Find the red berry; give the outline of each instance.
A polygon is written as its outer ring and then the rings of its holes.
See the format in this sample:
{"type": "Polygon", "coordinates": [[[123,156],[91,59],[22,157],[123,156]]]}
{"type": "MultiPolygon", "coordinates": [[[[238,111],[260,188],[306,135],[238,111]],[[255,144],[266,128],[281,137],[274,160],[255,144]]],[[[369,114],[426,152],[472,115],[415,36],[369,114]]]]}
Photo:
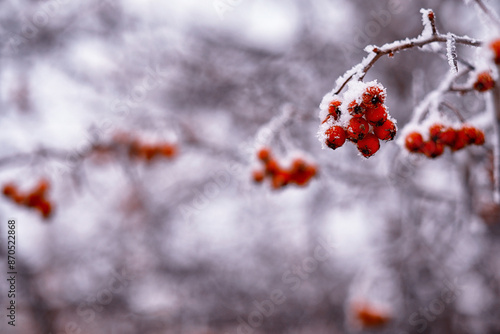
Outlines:
{"type": "Polygon", "coordinates": [[[438,141],[442,131],[444,130],[444,126],[441,124],[433,124],[429,129],[430,140],[437,142],[438,141]]]}
{"type": "Polygon", "coordinates": [[[258,159],[264,162],[268,161],[271,157],[270,150],[267,148],[262,148],[257,152],[258,159]]]}
{"type": "Polygon", "coordinates": [[[397,132],[395,124],[390,120],[387,120],[384,122],[379,126],[374,127],[374,134],[381,140],[385,140],[390,141],[388,140],[393,140],[397,132]]]}
{"type": "Polygon", "coordinates": [[[423,147],[421,148],[421,152],[430,158],[435,158],[443,154],[444,152],[444,145],[440,143],[437,143],[431,140],[424,143],[423,147]]]}
{"type": "Polygon", "coordinates": [[[163,144],[160,149],[161,154],[166,157],[171,157],[175,156],[177,152],[177,148],[175,145],[167,144],[163,144]]]}
{"type": "Polygon", "coordinates": [[[317,167],[314,165],[308,165],[305,172],[310,178],[315,176],[317,173],[317,167]]]}
{"type": "Polygon", "coordinates": [[[21,194],[17,194],[17,193],[13,195],[12,198],[17,204],[22,204],[26,202],[26,197],[21,194]]]}
{"type": "Polygon", "coordinates": [[[376,107],[384,103],[386,96],[383,90],[383,89],[378,86],[371,86],[366,89],[362,96],[363,102],[366,106],[371,107],[376,107]]]}
{"type": "Polygon", "coordinates": [[[305,173],[293,173],[290,178],[290,182],[293,182],[300,186],[306,185],[311,176],[305,173]]]}
{"type": "Polygon", "coordinates": [[[359,304],[355,306],[353,310],[355,318],[362,328],[370,329],[374,328],[378,328],[383,326],[387,324],[391,319],[390,315],[377,309],[370,305],[363,303],[364,304],[359,304]]]}
{"type": "MultiPolygon", "coordinates": [[[[329,116],[334,118],[334,120],[338,120],[341,115],[341,112],[340,107],[342,102],[339,100],[334,100],[330,102],[328,112],[329,110],[329,116]]],[[[328,120],[328,117],[327,118],[328,120]]]]}
{"type": "Polygon", "coordinates": [[[437,142],[445,145],[451,147],[454,145],[456,139],[457,133],[456,135],[456,130],[450,127],[441,130],[440,134],[438,135],[437,142]]]}
{"type": "Polygon", "coordinates": [[[370,128],[368,123],[364,118],[360,117],[355,117],[350,120],[349,123],[347,130],[348,138],[349,139],[355,142],[365,137],[368,133],[370,128]]]}
{"type": "Polygon", "coordinates": [[[478,74],[476,81],[473,86],[474,89],[480,92],[484,92],[489,90],[493,88],[495,86],[495,82],[492,77],[490,73],[491,72],[482,72],[478,74]]]}
{"type": "Polygon", "coordinates": [[[461,130],[456,131],[456,136],[455,141],[452,147],[450,148],[454,151],[457,151],[462,149],[466,146],[467,146],[469,142],[469,138],[463,129],[459,129],[461,130]]]}
{"type": "Polygon", "coordinates": [[[43,201],[44,201],[43,197],[39,194],[35,193],[30,193],[25,199],[25,204],[30,207],[36,207],[43,201]]]}
{"type": "Polygon", "coordinates": [[[297,173],[304,172],[306,169],[308,165],[307,166],[307,162],[300,158],[297,158],[293,160],[291,170],[292,173],[297,173]]]}
{"type": "Polygon", "coordinates": [[[416,132],[411,132],[406,136],[405,141],[405,145],[407,149],[411,152],[419,152],[423,145],[424,144],[422,135],[420,133],[416,132]]]}
{"type": "Polygon", "coordinates": [[[264,172],[260,170],[257,170],[253,171],[253,179],[256,183],[260,183],[264,180],[264,176],[265,176],[264,172]]]}
{"type": "Polygon", "coordinates": [[[279,172],[273,175],[271,181],[271,185],[273,189],[277,189],[287,185],[290,180],[290,175],[286,171],[280,170],[279,172]]]}
{"type": "Polygon", "coordinates": [[[290,182],[293,182],[300,186],[305,185],[316,173],[316,167],[312,165],[308,165],[305,161],[299,158],[292,163],[292,167],[290,173],[290,182]]]}
{"type": "Polygon", "coordinates": [[[463,131],[466,137],[466,143],[469,144],[474,144],[476,140],[477,134],[477,129],[474,127],[468,125],[464,125],[461,130],[462,131],[463,131]]]}
{"type": "Polygon", "coordinates": [[[36,208],[41,212],[44,219],[45,219],[49,218],[52,212],[52,207],[51,203],[45,200],[42,200],[37,206],[36,208]]]}
{"type": "Polygon", "coordinates": [[[483,131],[478,129],[476,129],[476,138],[474,144],[477,145],[483,145],[485,142],[485,135],[483,131]]]}
{"type": "Polygon", "coordinates": [[[494,56],[494,61],[496,64],[500,64],[500,39],[496,39],[490,44],[490,48],[493,50],[494,56]]]}
{"type": "Polygon", "coordinates": [[[357,147],[364,157],[368,158],[374,154],[379,150],[380,146],[379,140],[374,134],[370,133],[368,133],[365,137],[357,142],[357,147]]]}
{"type": "Polygon", "coordinates": [[[266,162],[265,169],[266,174],[270,175],[274,175],[278,173],[280,170],[280,168],[276,160],[269,160],[266,162]]]}
{"type": "Polygon", "coordinates": [[[334,126],[329,128],[328,128],[325,133],[327,137],[326,141],[326,145],[332,149],[335,149],[342,146],[345,143],[346,139],[346,131],[340,126],[334,126]]]}
{"type": "Polygon", "coordinates": [[[375,125],[379,125],[383,123],[387,118],[386,106],[382,105],[377,106],[379,107],[370,108],[366,109],[365,116],[366,120],[371,123],[375,125]]]}
{"type": "Polygon", "coordinates": [[[365,111],[365,109],[363,105],[359,104],[355,101],[353,101],[348,105],[348,109],[347,107],[349,114],[350,114],[354,117],[360,117],[364,115],[365,111]]]}
{"type": "Polygon", "coordinates": [[[9,183],[5,185],[4,186],[2,191],[5,196],[10,197],[14,196],[17,192],[16,186],[14,185],[15,184],[9,183]]]}
{"type": "Polygon", "coordinates": [[[148,161],[150,161],[159,153],[155,146],[147,144],[145,144],[140,147],[141,156],[148,161]]]}

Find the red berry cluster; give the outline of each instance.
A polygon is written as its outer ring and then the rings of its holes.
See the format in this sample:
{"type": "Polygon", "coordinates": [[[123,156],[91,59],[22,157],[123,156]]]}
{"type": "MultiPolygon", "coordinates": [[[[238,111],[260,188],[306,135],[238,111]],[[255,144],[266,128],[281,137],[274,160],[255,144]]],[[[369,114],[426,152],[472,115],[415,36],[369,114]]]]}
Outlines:
{"type": "Polygon", "coordinates": [[[173,158],[177,153],[177,147],[175,144],[167,143],[154,143],[156,144],[141,142],[139,139],[130,137],[131,136],[121,134],[116,136],[115,137],[115,142],[121,145],[126,146],[129,157],[133,159],[137,159],[144,160],[150,163],[154,159],[158,157],[173,158]]]}
{"type": "Polygon", "coordinates": [[[493,88],[495,85],[495,81],[492,77],[490,72],[489,71],[485,71],[478,74],[476,80],[473,85],[474,89],[480,92],[484,92],[489,90],[493,88]]]}
{"type": "Polygon", "coordinates": [[[354,305],[353,310],[354,316],[359,325],[363,328],[373,328],[380,327],[386,324],[391,320],[391,316],[385,311],[378,309],[373,306],[366,303],[358,303],[354,305]]]}
{"type": "Polygon", "coordinates": [[[353,98],[352,93],[346,92],[347,98],[343,102],[340,98],[335,97],[328,103],[328,113],[321,123],[329,126],[325,130],[324,126],[320,129],[324,130],[321,137],[325,142],[328,147],[334,150],[344,145],[347,139],[356,144],[359,151],[364,157],[368,158],[377,152],[380,147],[380,140],[389,141],[394,139],[397,131],[396,125],[389,115],[387,108],[384,104],[386,96],[385,89],[380,85],[375,82],[370,83],[358,83],[358,86],[363,85],[362,90],[356,89],[359,94],[353,98]],[[346,112],[342,113],[342,110],[347,111],[347,116],[346,112]]]}
{"type": "Polygon", "coordinates": [[[500,39],[496,39],[490,43],[490,49],[493,51],[494,55],[494,60],[495,64],[500,65],[500,39]]]}
{"type": "Polygon", "coordinates": [[[419,132],[415,131],[408,133],[405,138],[405,146],[410,152],[423,154],[430,158],[435,158],[443,154],[446,146],[448,147],[453,151],[458,151],[469,145],[483,145],[485,141],[485,137],[484,132],[470,125],[464,125],[457,129],[445,126],[442,124],[437,123],[430,126],[428,134],[430,139],[424,141],[424,137],[419,132]]]}
{"type": "Polygon", "coordinates": [[[35,188],[31,191],[27,193],[21,193],[15,184],[11,183],[4,185],[3,190],[3,194],[8,198],[20,205],[32,208],[39,211],[42,215],[44,219],[48,219],[53,211],[53,204],[47,199],[46,195],[49,188],[49,184],[47,180],[43,179],[38,182],[35,188]]]}
{"type": "Polygon", "coordinates": [[[287,169],[281,167],[275,158],[273,158],[269,149],[267,148],[262,148],[257,153],[257,157],[264,165],[264,170],[255,170],[253,173],[253,180],[258,183],[262,183],[267,176],[270,180],[271,186],[274,189],[278,189],[292,183],[301,186],[306,186],[310,179],[316,175],[318,169],[312,164],[310,164],[302,158],[295,158],[292,163],[291,167],[287,169]]]}

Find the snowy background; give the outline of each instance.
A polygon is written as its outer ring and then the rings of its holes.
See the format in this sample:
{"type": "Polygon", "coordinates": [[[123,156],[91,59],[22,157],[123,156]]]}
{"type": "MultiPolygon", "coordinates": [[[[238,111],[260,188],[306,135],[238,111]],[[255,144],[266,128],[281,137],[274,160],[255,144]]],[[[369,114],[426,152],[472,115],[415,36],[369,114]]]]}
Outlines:
{"type": "MultiPolygon", "coordinates": [[[[440,30],[481,39],[490,38],[492,32],[472,6],[457,0],[306,1],[194,0],[38,1],[0,2],[0,144],[0,184],[15,183],[23,192],[32,189],[41,178],[50,182],[48,197],[55,207],[50,219],[43,219],[38,211],[17,205],[3,196],[0,201],[2,269],[6,261],[7,219],[17,219],[18,308],[15,328],[8,326],[5,315],[8,286],[5,279],[0,279],[1,333],[337,333],[373,332],[353,320],[352,309],[357,302],[369,304],[391,319],[378,333],[500,333],[500,263],[498,259],[500,208],[492,199],[490,155],[493,128],[486,128],[487,145],[432,160],[410,157],[394,142],[384,143],[378,153],[368,160],[360,158],[352,144],[335,151],[321,149],[316,137],[319,103],[341,74],[363,59],[365,46],[418,36],[422,30],[420,8],[433,8],[440,30]],[[252,182],[252,172],[258,165],[255,153],[262,146],[270,147],[280,162],[300,154],[316,164],[319,174],[305,187],[288,186],[279,190],[252,182]],[[131,159],[119,148],[112,152],[96,153],[98,145],[113,145],[121,132],[148,143],[172,142],[179,149],[175,158],[131,159]],[[443,296],[450,290],[453,297],[448,301],[443,296]]],[[[447,60],[439,55],[413,50],[379,61],[365,79],[380,81],[387,89],[387,104],[400,129],[411,119],[414,106],[449,73],[447,60]]],[[[487,103],[483,95],[469,94],[451,100],[469,118],[484,112],[487,103]]],[[[473,48],[458,46],[459,55],[473,60],[473,48]]]]}

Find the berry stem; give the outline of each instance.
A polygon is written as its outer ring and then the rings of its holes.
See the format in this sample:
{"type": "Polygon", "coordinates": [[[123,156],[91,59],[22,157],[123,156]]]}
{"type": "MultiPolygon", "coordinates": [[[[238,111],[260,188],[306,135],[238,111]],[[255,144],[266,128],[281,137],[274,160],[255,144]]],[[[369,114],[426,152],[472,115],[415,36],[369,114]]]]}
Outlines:
{"type": "Polygon", "coordinates": [[[441,104],[445,106],[454,112],[459,119],[461,123],[465,123],[466,121],[465,119],[457,109],[452,105],[448,102],[447,101],[443,101],[441,104]]]}

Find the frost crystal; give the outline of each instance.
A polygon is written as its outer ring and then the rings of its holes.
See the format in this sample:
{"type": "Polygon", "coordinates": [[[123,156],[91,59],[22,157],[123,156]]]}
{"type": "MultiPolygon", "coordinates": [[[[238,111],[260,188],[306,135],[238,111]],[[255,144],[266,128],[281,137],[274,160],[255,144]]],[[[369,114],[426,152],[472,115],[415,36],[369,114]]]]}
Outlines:
{"type": "Polygon", "coordinates": [[[450,66],[450,71],[451,69],[452,73],[457,73],[458,71],[457,56],[455,38],[453,34],[449,33],[447,36],[447,40],[446,45],[447,54],[448,62],[450,66]]]}

